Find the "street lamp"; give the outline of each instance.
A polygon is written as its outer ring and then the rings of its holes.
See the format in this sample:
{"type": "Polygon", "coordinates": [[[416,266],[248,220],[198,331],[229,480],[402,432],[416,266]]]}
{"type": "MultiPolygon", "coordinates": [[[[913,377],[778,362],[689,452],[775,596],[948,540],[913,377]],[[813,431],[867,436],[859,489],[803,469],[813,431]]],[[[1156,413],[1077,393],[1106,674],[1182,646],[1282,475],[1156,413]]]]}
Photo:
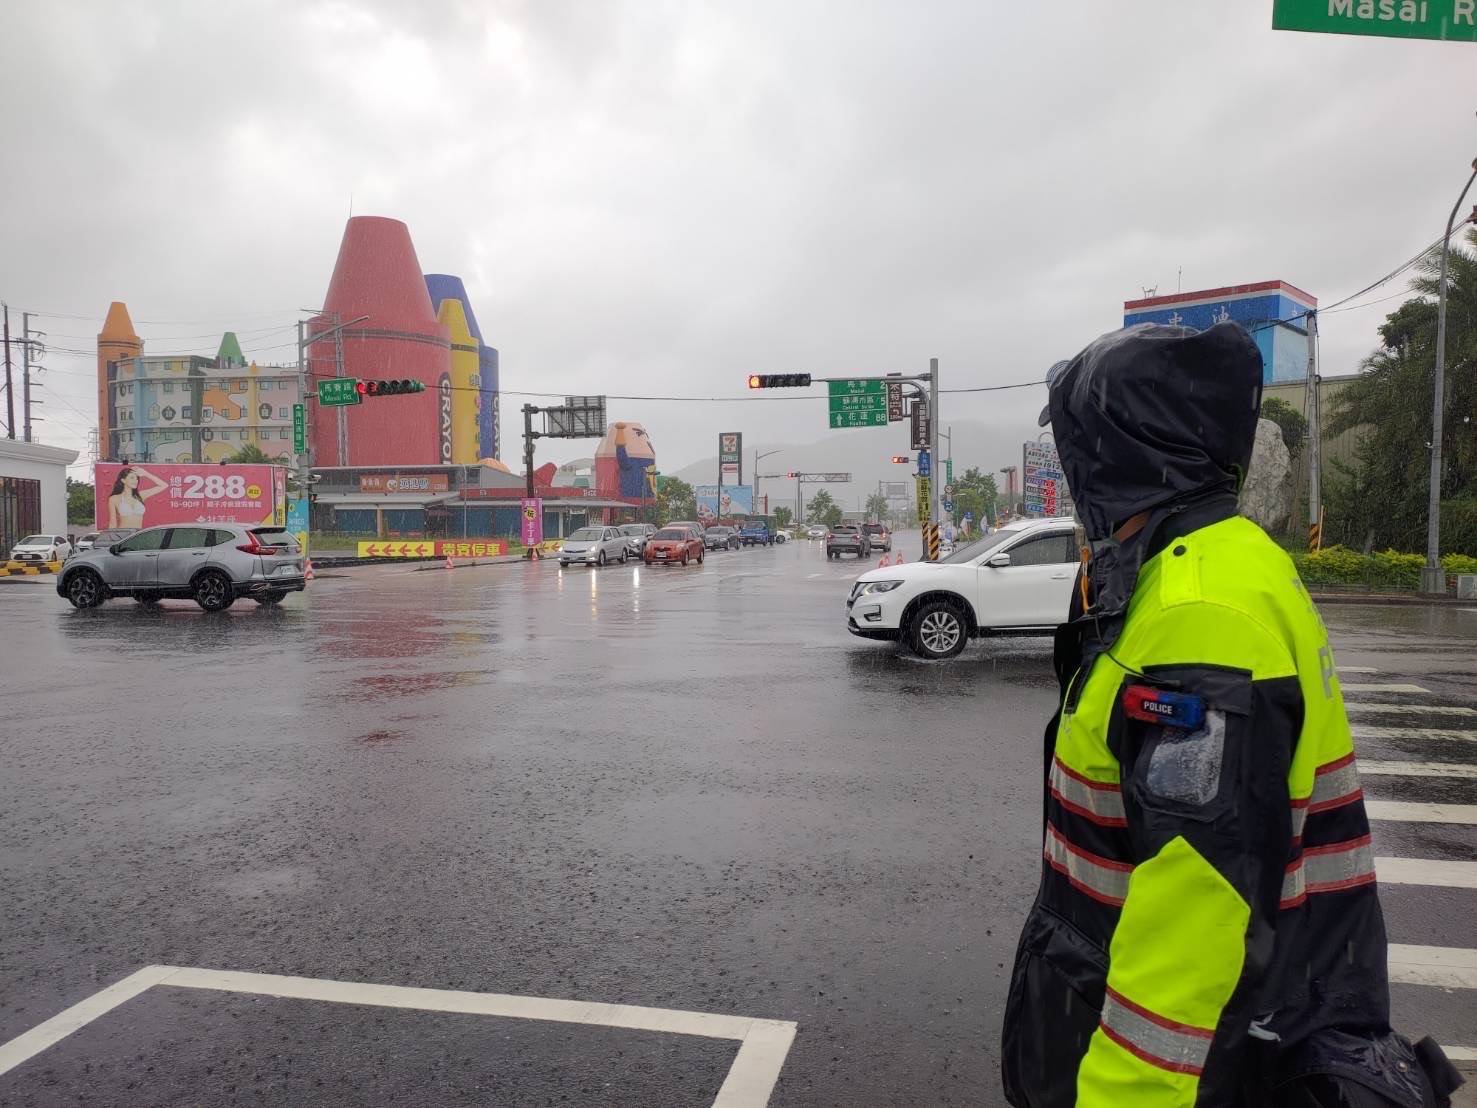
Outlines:
{"type": "MultiPolygon", "coordinates": [[[[757,511],[759,496],[760,463],[763,458],[775,455],[782,452],[781,450],[775,450],[761,453],[756,449],[755,455],[754,474],[754,491],[755,507],[757,511]]],[[[767,502],[765,507],[768,507],[767,502]]]]}
{"type": "MultiPolygon", "coordinates": [[[[1427,561],[1421,573],[1421,592],[1429,594],[1444,594],[1446,590],[1445,575],[1439,556],[1440,501],[1442,462],[1442,430],[1444,399],[1444,369],[1449,243],[1456,226],[1457,213],[1477,177],[1477,159],[1473,159],[1471,173],[1451,212],[1442,243],[1438,288],[1438,313],[1436,339],[1428,521],[1428,538],[1427,561]]],[[[1472,216],[1462,222],[1472,222],[1472,216]]]]}

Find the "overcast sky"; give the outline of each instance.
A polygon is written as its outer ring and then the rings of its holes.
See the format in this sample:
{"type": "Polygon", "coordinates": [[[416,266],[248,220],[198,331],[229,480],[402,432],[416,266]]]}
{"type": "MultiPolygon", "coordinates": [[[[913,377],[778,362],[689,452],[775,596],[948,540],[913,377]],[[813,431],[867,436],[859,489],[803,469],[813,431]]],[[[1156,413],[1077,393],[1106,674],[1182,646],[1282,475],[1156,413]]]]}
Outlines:
{"type": "MultiPolygon", "coordinates": [[[[590,0],[222,3],[23,0],[6,4],[7,59],[0,73],[0,297],[50,333],[42,440],[81,449],[95,420],[95,335],[110,300],[126,301],[150,352],[214,353],[220,330],[233,329],[258,361],[291,361],[296,310],[321,302],[349,210],[407,221],[424,269],[464,275],[485,335],[500,351],[505,390],[739,397],[746,372],[800,370],[826,374],[920,371],[939,356],[946,388],[1025,382],[1120,321],[1125,298],[1187,290],[1281,277],[1329,302],[1372,282],[1437,237],[1477,147],[1477,46],[1272,32],[1270,0],[1016,3],[590,0]]],[[[611,401],[611,417],[643,421],[668,472],[712,453],[718,430],[746,431],[746,446],[826,437],[820,401],[719,404],[611,401]]],[[[1034,434],[1040,390],[947,396],[943,418],[1002,424],[1015,443],[1034,434]]],[[[1321,320],[1324,373],[1353,372],[1393,301],[1321,320]]],[[[505,457],[513,454],[517,397],[503,397],[505,457]]],[[[848,431],[876,437],[881,453],[904,447],[896,431],[848,431]]]]}

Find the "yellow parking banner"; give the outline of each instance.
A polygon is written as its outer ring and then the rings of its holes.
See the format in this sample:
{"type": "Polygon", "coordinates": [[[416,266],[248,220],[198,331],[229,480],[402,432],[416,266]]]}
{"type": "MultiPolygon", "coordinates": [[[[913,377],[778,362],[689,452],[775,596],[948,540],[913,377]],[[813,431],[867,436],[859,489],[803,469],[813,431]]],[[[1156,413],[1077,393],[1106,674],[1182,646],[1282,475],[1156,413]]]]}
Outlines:
{"type": "Polygon", "coordinates": [[[389,541],[361,542],[357,544],[359,557],[435,557],[437,543],[433,540],[426,541],[389,541]]]}

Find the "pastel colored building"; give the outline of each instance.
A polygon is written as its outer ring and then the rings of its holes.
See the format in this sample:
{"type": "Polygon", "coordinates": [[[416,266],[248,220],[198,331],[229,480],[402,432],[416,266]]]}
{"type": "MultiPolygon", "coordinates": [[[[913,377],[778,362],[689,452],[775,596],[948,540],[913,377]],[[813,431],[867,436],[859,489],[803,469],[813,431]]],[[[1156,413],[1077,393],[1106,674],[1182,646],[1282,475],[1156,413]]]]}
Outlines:
{"type": "Polygon", "coordinates": [[[470,332],[462,303],[458,299],[446,298],[438,303],[438,321],[447,327],[451,339],[450,366],[438,382],[438,429],[443,464],[476,465],[481,459],[479,415],[481,400],[479,381],[479,345],[470,332]]]}
{"type": "Polygon", "coordinates": [[[648,472],[654,470],[655,460],[654,450],[646,430],[638,423],[621,421],[611,424],[595,453],[594,470],[597,493],[603,496],[627,498],[647,498],[653,495],[648,482],[648,472]]]}
{"type": "Polygon", "coordinates": [[[1281,280],[1256,283],[1128,301],[1124,305],[1124,326],[1145,323],[1183,325],[1202,330],[1226,320],[1239,323],[1250,332],[1262,355],[1264,385],[1307,380],[1308,342],[1307,313],[1317,307],[1317,298],[1281,280]]]}
{"type": "Polygon", "coordinates": [[[498,350],[488,344],[480,328],[462,279],[454,275],[433,273],[425,275],[426,285],[433,304],[438,308],[447,300],[456,300],[461,304],[471,336],[478,343],[478,373],[480,394],[478,408],[479,442],[483,458],[500,458],[500,440],[499,359],[498,350]]]}
{"type": "Polygon", "coordinates": [[[133,460],[166,463],[217,462],[252,444],[270,457],[292,455],[292,406],[300,401],[295,367],[248,365],[234,333],[225,333],[216,357],[143,354],[143,342],[135,335],[124,304],[113,302],[98,341],[99,383],[99,455],[105,461],[133,460]]]}

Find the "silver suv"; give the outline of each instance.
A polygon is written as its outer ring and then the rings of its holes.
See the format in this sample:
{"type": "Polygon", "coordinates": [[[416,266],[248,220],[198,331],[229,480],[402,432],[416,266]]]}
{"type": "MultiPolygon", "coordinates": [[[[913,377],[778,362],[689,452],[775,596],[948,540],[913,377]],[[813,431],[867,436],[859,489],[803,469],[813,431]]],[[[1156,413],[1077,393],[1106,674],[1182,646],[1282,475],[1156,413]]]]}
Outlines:
{"type": "Polygon", "coordinates": [[[280,527],[219,523],[208,525],[157,526],[139,530],[120,541],[73,556],[57,579],[57,592],[78,608],[93,608],[115,595],[130,596],[143,605],[152,605],[165,598],[194,599],[205,611],[222,611],[240,597],[248,597],[265,606],[279,603],[288,593],[305,588],[303,556],[292,533],[280,527]]]}

